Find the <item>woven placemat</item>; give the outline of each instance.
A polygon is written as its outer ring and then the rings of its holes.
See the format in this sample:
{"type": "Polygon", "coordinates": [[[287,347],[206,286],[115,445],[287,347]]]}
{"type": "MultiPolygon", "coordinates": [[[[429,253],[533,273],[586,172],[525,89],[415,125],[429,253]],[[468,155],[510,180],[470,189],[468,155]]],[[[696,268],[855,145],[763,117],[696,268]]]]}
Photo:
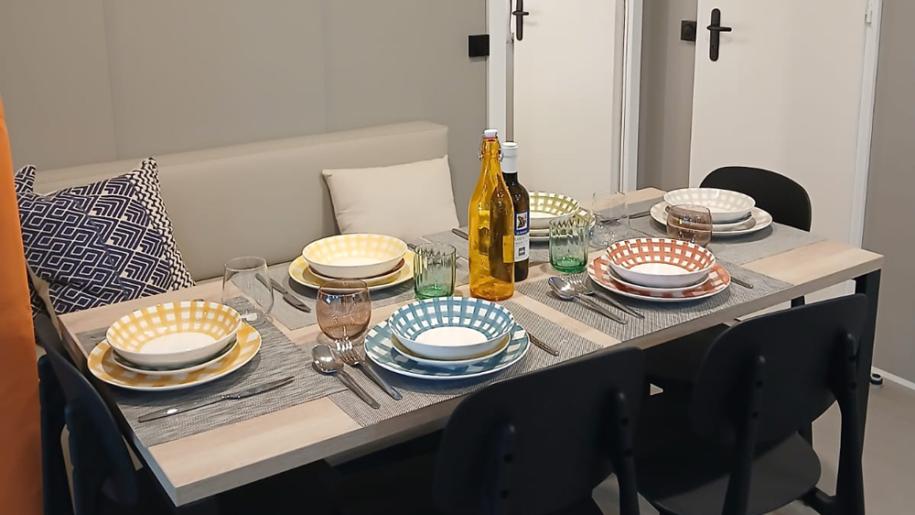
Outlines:
{"type": "MultiPolygon", "coordinates": [[[[753,284],[754,288],[750,289],[733,284],[725,291],[710,298],[680,303],[660,303],[648,302],[616,296],[619,301],[644,315],[644,320],[620,313],[629,323],[620,324],[576,302],[562,300],[553,294],[545,278],[525,282],[517,286],[518,291],[544,304],[622,341],[627,341],[695,319],[705,316],[725,308],[745,303],[791,287],[790,284],[756,273],[734,264],[722,262],[726,269],[753,284]]],[[[587,279],[587,274],[580,275],[587,279]]]]}
{"type": "Polygon", "coordinates": [[[561,356],[555,357],[532,345],[527,354],[521,361],[509,368],[487,377],[456,381],[433,381],[404,377],[376,367],[379,372],[402,393],[403,399],[397,402],[383,393],[362,374],[352,373],[353,377],[368,390],[382,406],[377,410],[371,408],[348,390],[330,395],[333,402],[362,426],[370,425],[431,405],[473,392],[495,382],[553,365],[601,349],[599,345],[571,332],[514,302],[509,301],[503,304],[511,311],[517,322],[528,331],[559,350],[561,356]]]}
{"type": "MultiPolygon", "coordinates": [[[[275,299],[272,315],[289,330],[294,330],[311,325],[316,323],[316,312],[314,308],[317,291],[301,285],[291,279],[288,272],[289,262],[269,267],[270,276],[284,286],[292,293],[312,308],[311,313],[306,313],[293,307],[285,301],[279,293],[274,292],[275,299]]],[[[413,281],[411,280],[396,286],[382,290],[371,291],[372,308],[380,307],[394,303],[403,302],[414,298],[413,281]]]]}
{"type": "MultiPolygon", "coordinates": [[[[773,223],[770,227],[745,236],[730,238],[714,238],[708,247],[718,259],[741,265],[824,240],[824,238],[815,234],[777,223],[773,223]]],[[[631,220],[631,227],[644,234],[656,237],[667,237],[666,228],[649,216],[631,220]]]]}
{"type": "MultiPolygon", "coordinates": [[[[172,392],[136,392],[109,386],[113,398],[139,440],[147,447],[175,440],[222,426],[246,420],[327,396],[344,388],[339,382],[316,372],[311,367],[310,348],[296,346],[270,322],[263,320],[253,324],[263,339],[259,353],[244,367],[222,379],[196,387],[172,392]],[[222,402],[185,413],[143,423],[136,422],[140,415],[161,408],[189,403],[285,377],[294,376],[294,382],[281,388],[243,400],[222,402]]],[[[78,342],[88,351],[103,339],[107,328],[77,334],[78,342]]],[[[229,305],[240,306],[239,301],[230,301],[229,305]]]]}

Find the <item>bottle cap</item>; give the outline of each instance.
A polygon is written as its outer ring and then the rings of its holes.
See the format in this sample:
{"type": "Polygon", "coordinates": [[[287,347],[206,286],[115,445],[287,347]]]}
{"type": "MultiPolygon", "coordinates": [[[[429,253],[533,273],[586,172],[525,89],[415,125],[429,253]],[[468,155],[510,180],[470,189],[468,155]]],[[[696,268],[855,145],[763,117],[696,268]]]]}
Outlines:
{"type": "Polygon", "coordinates": [[[506,142],[501,146],[502,154],[502,169],[503,173],[517,173],[517,154],[518,144],[515,142],[506,142]]]}
{"type": "Polygon", "coordinates": [[[488,129],[484,130],[484,137],[490,139],[497,138],[498,134],[498,130],[496,129],[488,129]]]}

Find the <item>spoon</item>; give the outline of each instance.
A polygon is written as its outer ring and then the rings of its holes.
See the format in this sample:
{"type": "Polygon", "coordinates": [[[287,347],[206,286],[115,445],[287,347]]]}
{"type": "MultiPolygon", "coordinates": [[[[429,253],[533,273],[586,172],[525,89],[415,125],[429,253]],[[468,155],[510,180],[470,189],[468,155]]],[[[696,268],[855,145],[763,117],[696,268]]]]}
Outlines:
{"type": "Polygon", "coordinates": [[[582,296],[572,284],[564,278],[557,276],[553,276],[547,280],[553,292],[559,297],[564,300],[573,300],[583,304],[595,311],[621,324],[627,324],[626,320],[609,311],[603,306],[596,301],[588,297],[582,296]]]}
{"type": "Polygon", "coordinates": [[[312,352],[313,356],[312,364],[315,370],[323,374],[336,376],[345,385],[370,406],[375,409],[379,409],[380,405],[376,400],[357,383],[352,378],[344,369],[344,364],[340,358],[333,353],[329,346],[323,344],[319,344],[314,347],[312,352]]]}

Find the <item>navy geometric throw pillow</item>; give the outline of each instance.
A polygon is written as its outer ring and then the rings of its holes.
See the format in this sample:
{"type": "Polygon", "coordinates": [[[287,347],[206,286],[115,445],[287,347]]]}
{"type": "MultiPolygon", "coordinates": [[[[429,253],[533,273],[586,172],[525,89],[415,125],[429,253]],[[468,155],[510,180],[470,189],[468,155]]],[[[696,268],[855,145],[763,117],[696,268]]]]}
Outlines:
{"type": "Polygon", "coordinates": [[[35,166],[27,166],[16,172],[15,181],[23,239],[27,261],[32,272],[48,284],[50,298],[56,313],[62,314],[138,298],[194,285],[175,242],[171,223],[161,199],[157,162],[150,158],[143,161],[138,169],[117,177],[82,186],[66,188],[44,196],[34,192],[35,166]]]}

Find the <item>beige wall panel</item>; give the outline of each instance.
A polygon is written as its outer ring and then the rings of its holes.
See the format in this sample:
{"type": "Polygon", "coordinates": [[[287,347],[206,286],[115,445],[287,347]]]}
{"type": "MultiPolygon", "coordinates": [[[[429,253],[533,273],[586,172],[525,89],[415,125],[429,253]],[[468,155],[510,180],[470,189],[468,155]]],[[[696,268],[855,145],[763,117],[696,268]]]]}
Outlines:
{"type": "Polygon", "coordinates": [[[320,0],[273,0],[257,2],[242,0],[158,0],[104,0],[119,158],[123,158],[318,133],[324,130],[324,89],[321,8],[320,0]]]}
{"type": "Polygon", "coordinates": [[[84,0],[77,2],[58,0],[3,0],[0,10],[0,93],[5,103],[15,167],[31,163],[45,169],[68,165],[110,160],[116,158],[103,14],[101,0],[84,0]]]}
{"type": "Polygon", "coordinates": [[[915,297],[911,294],[915,287],[915,272],[911,257],[915,251],[915,232],[912,225],[915,218],[915,204],[912,197],[915,190],[915,67],[911,52],[915,45],[915,36],[909,24],[915,17],[915,3],[910,0],[884,0],[880,43],[875,113],[872,142],[864,239],[865,247],[885,254],[886,258],[881,285],[875,365],[910,381],[915,381],[915,297]]]}
{"type": "MultiPolygon", "coordinates": [[[[422,119],[449,126],[449,152],[456,203],[460,219],[465,221],[467,204],[479,171],[477,157],[480,137],[486,118],[485,61],[467,57],[467,35],[485,32],[485,0],[387,0],[379,2],[329,0],[325,2],[325,17],[328,131],[386,123],[422,119]]],[[[417,205],[422,202],[421,192],[417,192],[417,205]]]]}

